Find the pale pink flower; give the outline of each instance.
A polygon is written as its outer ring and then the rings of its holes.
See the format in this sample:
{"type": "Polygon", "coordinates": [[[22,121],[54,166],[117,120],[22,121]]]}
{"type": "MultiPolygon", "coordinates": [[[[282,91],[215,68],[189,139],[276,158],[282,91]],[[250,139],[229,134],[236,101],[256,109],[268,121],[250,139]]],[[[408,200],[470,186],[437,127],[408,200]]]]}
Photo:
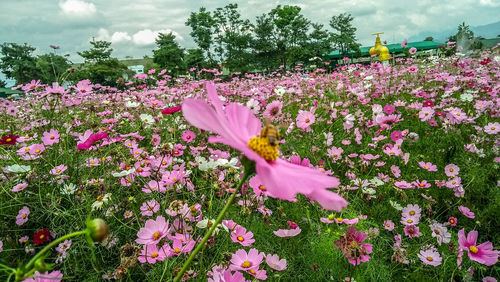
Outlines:
{"type": "Polygon", "coordinates": [[[241,249],[238,250],[232,255],[230,269],[233,270],[239,270],[248,271],[252,269],[254,270],[258,270],[260,265],[262,262],[264,257],[264,253],[260,252],[257,249],[253,248],[248,251],[248,254],[245,250],[241,249]]]}
{"type": "Polygon", "coordinates": [[[233,242],[241,244],[243,246],[248,246],[252,245],[255,241],[255,239],[253,239],[253,233],[249,231],[248,233],[245,227],[239,226],[237,226],[233,232],[231,232],[231,239],[233,242]]]}
{"type": "Polygon", "coordinates": [[[469,218],[474,219],[475,217],[474,211],[473,213],[468,207],[463,206],[459,206],[458,208],[461,213],[465,216],[469,218]]]}
{"type": "Polygon", "coordinates": [[[384,228],[389,231],[390,231],[394,230],[395,226],[394,222],[393,222],[390,220],[385,220],[384,223],[384,228]]]}
{"type": "Polygon", "coordinates": [[[165,221],[165,219],[163,216],[159,216],[154,220],[150,219],[145,222],[145,227],[141,228],[137,234],[138,238],[134,241],[139,244],[144,244],[148,245],[153,244],[158,244],[159,241],[167,235],[170,229],[169,226],[169,221],[165,221]]]}
{"type": "Polygon", "coordinates": [[[429,162],[424,162],[422,161],[418,163],[419,165],[419,166],[428,171],[437,171],[437,166],[429,162]]]}
{"type": "Polygon", "coordinates": [[[49,146],[59,142],[60,135],[58,131],[59,130],[52,129],[48,132],[44,132],[43,136],[41,139],[44,145],[49,146]]]}
{"type": "Polygon", "coordinates": [[[11,191],[16,192],[22,191],[23,190],[27,188],[28,184],[25,182],[21,182],[23,183],[20,183],[14,186],[11,190],[11,191]]]}
{"type": "Polygon", "coordinates": [[[273,255],[269,254],[266,257],[266,262],[269,267],[273,269],[278,271],[282,271],[286,269],[287,265],[286,259],[279,259],[278,255],[274,254],[273,255]]]}
{"type": "Polygon", "coordinates": [[[312,113],[308,111],[305,111],[299,110],[299,113],[296,119],[296,126],[307,132],[310,132],[311,130],[310,125],[314,123],[315,121],[315,115],[312,113]]]}
{"type": "Polygon", "coordinates": [[[166,256],[166,251],[163,246],[160,250],[156,244],[151,244],[149,245],[145,245],[144,244],[143,249],[138,257],[138,261],[142,263],[148,262],[150,264],[154,264],[158,261],[164,261],[164,260],[166,256]]]}
{"type": "Polygon", "coordinates": [[[280,229],[276,231],[273,231],[273,232],[276,236],[284,238],[297,236],[297,235],[301,233],[301,231],[300,227],[298,227],[294,229],[280,229]]]}
{"type": "Polygon", "coordinates": [[[16,223],[19,227],[28,221],[28,217],[30,213],[30,209],[28,207],[24,206],[21,210],[19,210],[18,214],[16,217],[16,223]]]}
{"type": "Polygon", "coordinates": [[[420,253],[417,255],[421,261],[425,264],[435,266],[440,266],[442,262],[442,258],[437,250],[433,249],[421,249],[420,253]]]}

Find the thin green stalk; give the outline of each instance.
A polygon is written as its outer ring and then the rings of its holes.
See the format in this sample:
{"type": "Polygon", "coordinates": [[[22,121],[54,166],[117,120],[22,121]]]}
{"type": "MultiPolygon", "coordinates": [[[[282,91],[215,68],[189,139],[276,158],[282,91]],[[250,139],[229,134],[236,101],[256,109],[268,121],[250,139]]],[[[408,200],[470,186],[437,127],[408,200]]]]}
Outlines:
{"type": "Polygon", "coordinates": [[[38,259],[53,247],[59,243],[63,241],[72,237],[73,237],[86,234],[86,230],[83,231],[79,231],[68,234],[61,237],[53,241],[45,247],[39,252],[27,263],[25,267],[23,267],[22,273],[17,272],[16,276],[22,275],[23,276],[19,278],[24,278],[25,274],[26,274],[25,270],[30,270],[33,266],[33,265],[37,260],[38,259]]]}
{"type": "MultiPolygon", "coordinates": [[[[208,231],[203,238],[196,248],[190,255],[185,263],[174,279],[174,282],[179,282],[182,276],[187,269],[194,258],[197,254],[199,252],[204,248],[206,242],[210,237],[219,224],[221,223],[224,216],[227,211],[235,198],[236,194],[240,191],[242,186],[246,181],[254,172],[249,170],[245,169],[243,176],[236,188],[228,200],[228,201],[218,216],[215,222],[208,231]]],[[[166,267],[163,272],[162,276],[160,280],[162,281],[166,271],[166,267]]]]}

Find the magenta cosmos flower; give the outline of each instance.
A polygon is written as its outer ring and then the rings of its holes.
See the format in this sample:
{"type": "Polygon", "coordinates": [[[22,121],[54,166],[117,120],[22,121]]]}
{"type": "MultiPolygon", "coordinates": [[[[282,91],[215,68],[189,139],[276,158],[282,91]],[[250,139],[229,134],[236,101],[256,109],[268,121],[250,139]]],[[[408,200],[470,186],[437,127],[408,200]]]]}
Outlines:
{"type": "Polygon", "coordinates": [[[222,104],[217,95],[215,86],[212,82],[207,84],[208,98],[214,107],[201,100],[191,99],[186,99],[182,106],[184,116],[188,122],[201,129],[217,133],[219,136],[210,136],[209,142],[226,144],[240,151],[249,159],[255,162],[257,175],[270,196],[285,200],[296,201],[295,194],[303,194],[319,203],[323,208],[338,211],[347,206],[347,201],[337,194],[326,189],[328,187],[337,187],[340,183],[337,178],[328,176],[314,169],[293,164],[287,161],[278,158],[278,146],[270,144],[268,138],[260,136],[262,127],[261,121],[255,117],[251,110],[244,106],[232,102],[224,109],[222,104]]]}
{"type": "Polygon", "coordinates": [[[87,150],[96,142],[103,139],[107,138],[108,136],[106,132],[99,132],[97,133],[91,134],[84,142],[80,143],[77,144],[77,149],[80,150],[87,150]]]}
{"type": "Polygon", "coordinates": [[[137,234],[136,243],[148,245],[153,244],[158,244],[161,239],[168,235],[169,229],[169,222],[164,220],[166,219],[162,216],[158,216],[155,220],[150,219],[145,222],[145,227],[141,228],[137,234]]]}
{"type": "Polygon", "coordinates": [[[474,230],[469,232],[465,237],[465,230],[461,229],[458,233],[458,242],[462,250],[466,250],[470,259],[485,265],[490,266],[498,263],[499,251],[493,250],[493,246],[491,242],[487,241],[479,245],[477,245],[478,232],[474,230]]]}
{"type": "Polygon", "coordinates": [[[231,261],[230,270],[242,270],[244,271],[257,270],[262,262],[264,257],[264,253],[260,252],[257,249],[251,248],[248,253],[242,249],[237,250],[235,254],[232,255],[231,261]]]}
{"type": "Polygon", "coordinates": [[[367,256],[372,253],[372,244],[366,243],[362,243],[367,239],[367,235],[361,231],[357,231],[357,227],[351,226],[347,228],[345,236],[340,236],[340,239],[334,242],[336,248],[340,249],[349,262],[354,265],[358,265],[362,262],[369,261],[370,257],[371,256],[367,256]]]}

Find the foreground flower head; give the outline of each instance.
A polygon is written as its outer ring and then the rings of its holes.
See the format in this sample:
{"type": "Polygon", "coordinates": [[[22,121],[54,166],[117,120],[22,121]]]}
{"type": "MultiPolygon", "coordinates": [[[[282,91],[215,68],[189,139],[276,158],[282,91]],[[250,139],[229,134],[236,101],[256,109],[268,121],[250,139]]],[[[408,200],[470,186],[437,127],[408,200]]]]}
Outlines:
{"type": "Polygon", "coordinates": [[[349,262],[354,265],[358,265],[362,262],[370,261],[370,257],[368,254],[372,253],[372,244],[366,243],[362,243],[367,239],[367,235],[362,231],[357,231],[357,227],[351,226],[347,228],[345,236],[341,236],[340,239],[334,242],[336,248],[340,249],[349,262]]]}
{"type": "Polygon", "coordinates": [[[285,200],[296,201],[295,194],[303,194],[319,203],[323,208],[338,211],[347,206],[347,201],[337,194],[326,189],[330,187],[337,187],[340,183],[337,178],[328,176],[315,169],[296,165],[278,158],[278,146],[271,143],[262,133],[262,122],[256,118],[251,110],[244,106],[234,103],[229,103],[224,110],[221,100],[218,97],[213,83],[207,83],[208,98],[214,107],[201,100],[187,99],[183,102],[182,108],[184,116],[191,124],[201,129],[217,133],[219,136],[209,138],[209,142],[226,144],[240,151],[249,159],[255,162],[257,176],[270,196],[285,200]]]}
{"type": "Polygon", "coordinates": [[[469,232],[465,237],[465,229],[461,229],[458,233],[458,242],[461,250],[466,250],[470,259],[478,262],[485,265],[490,266],[498,263],[499,251],[493,250],[493,246],[491,242],[487,241],[479,245],[477,245],[478,232],[474,230],[469,232]]]}
{"type": "Polygon", "coordinates": [[[35,273],[34,278],[29,278],[22,281],[27,282],[58,282],[62,280],[63,276],[63,275],[60,271],[56,271],[41,273],[39,271],[35,271],[35,273]]]}
{"type": "Polygon", "coordinates": [[[168,235],[169,228],[169,221],[165,221],[165,219],[163,216],[159,216],[154,220],[150,219],[146,221],[145,227],[141,228],[137,234],[136,243],[149,245],[152,244],[158,244],[161,239],[168,235]]]}
{"type": "Polygon", "coordinates": [[[239,249],[236,253],[232,255],[231,262],[232,263],[230,267],[231,270],[240,270],[247,271],[252,270],[257,270],[262,262],[264,257],[264,253],[258,251],[258,250],[254,248],[250,249],[248,253],[244,249],[239,249]]]}

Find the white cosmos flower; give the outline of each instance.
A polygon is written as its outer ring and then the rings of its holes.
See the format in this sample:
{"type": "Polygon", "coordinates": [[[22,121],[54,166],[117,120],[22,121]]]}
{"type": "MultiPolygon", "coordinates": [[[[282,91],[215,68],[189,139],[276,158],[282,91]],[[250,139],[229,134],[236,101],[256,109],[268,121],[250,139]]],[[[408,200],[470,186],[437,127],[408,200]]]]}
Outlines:
{"type": "Polygon", "coordinates": [[[76,185],[72,183],[68,183],[70,184],[64,184],[64,185],[61,189],[61,193],[65,195],[70,195],[74,194],[77,189],[76,185]]]}
{"type": "Polygon", "coordinates": [[[113,171],[112,176],[117,177],[123,177],[128,175],[134,172],[135,172],[135,168],[130,168],[132,169],[122,171],[120,172],[114,172],[113,171]]]}
{"type": "MultiPolygon", "coordinates": [[[[212,227],[216,220],[214,219],[203,219],[196,224],[196,227],[199,228],[203,229],[212,227]]],[[[229,231],[227,227],[226,226],[219,223],[216,228],[215,228],[213,233],[216,235],[219,231],[221,227],[227,232],[229,231]]]]}
{"type": "Polygon", "coordinates": [[[126,106],[126,107],[130,108],[134,108],[139,106],[141,104],[137,102],[127,101],[126,106]]]}
{"type": "Polygon", "coordinates": [[[152,125],[155,121],[152,115],[148,114],[141,114],[140,117],[141,120],[148,125],[152,125]]]}
{"type": "Polygon", "coordinates": [[[29,172],[31,169],[31,167],[29,166],[15,164],[7,167],[8,171],[15,173],[29,172]]]}
{"type": "Polygon", "coordinates": [[[110,199],[112,194],[111,193],[107,193],[103,196],[99,195],[96,200],[91,206],[92,207],[92,211],[96,210],[100,210],[104,204],[108,202],[110,199]]]}

